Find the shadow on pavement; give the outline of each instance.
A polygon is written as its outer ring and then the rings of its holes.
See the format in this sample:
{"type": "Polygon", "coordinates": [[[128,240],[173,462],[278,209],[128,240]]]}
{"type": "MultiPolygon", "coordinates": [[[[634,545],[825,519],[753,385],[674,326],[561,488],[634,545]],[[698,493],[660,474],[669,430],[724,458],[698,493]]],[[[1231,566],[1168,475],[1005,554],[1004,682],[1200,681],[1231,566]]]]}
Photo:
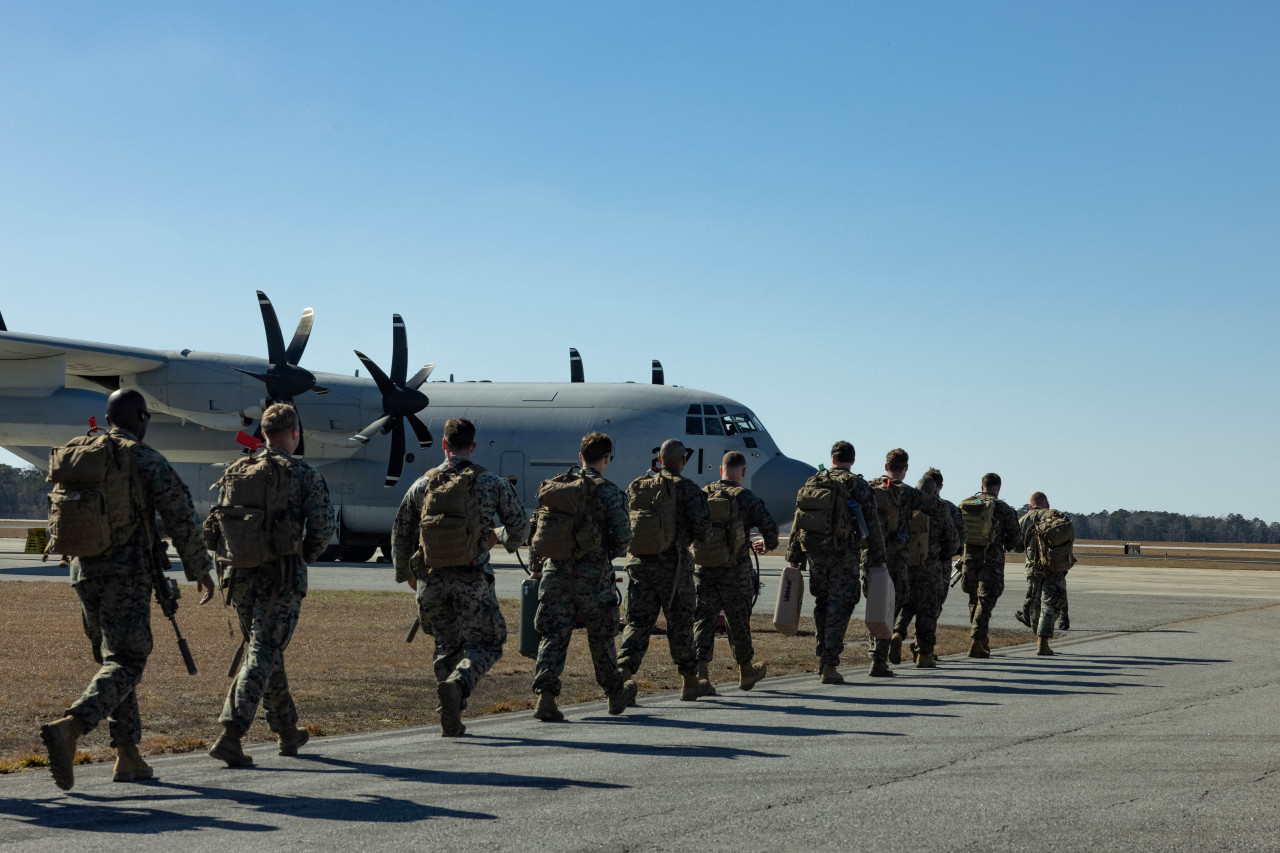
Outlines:
{"type": "MultiPolygon", "coordinates": [[[[764,758],[787,758],[784,754],[734,747],[703,746],[686,744],[676,745],[660,745],[633,743],[607,743],[573,740],[491,735],[473,735],[473,739],[481,746],[502,747],[518,746],[541,747],[556,747],[574,750],[583,750],[621,755],[640,756],[735,759],[743,757],[764,758]]],[[[633,713],[625,716],[608,719],[644,725],[640,721],[652,718],[633,713]]],[[[565,725],[552,723],[547,726],[565,725]]],[[[764,732],[769,727],[760,727],[764,732]]]]}
{"type": "MultiPolygon", "coordinates": [[[[0,815],[24,824],[51,829],[123,834],[158,834],[163,832],[208,829],[247,832],[267,832],[276,830],[275,826],[227,819],[210,815],[191,815],[137,804],[139,796],[148,796],[139,792],[119,800],[70,794],[51,799],[0,799],[0,815]]],[[[153,789],[156,783],[136,783],[153,789]]]]}
{"type": "MultiPolygon", "coordinates": [[[[346,772],[375,775],[394,780],[447,785],[465,785],[532,789],[554,791],[568,788],[625,789],[627,785],[542,775],[534,776],[482,771],[462,772],[403,767],[394,765],[375,764],[339,759],[321,755],[304,754],[297,757],[299,761],[328,765],[346,772]]],[[[477,739],[481,736],[470,735],[467,739],[477,739]]]]}
{"type": "MultiPolygon", "coordinates": [[[[901,733],[887,732],[869,732],[849,730],[760,724],[737,724],[674,718],[656,715],[630,713],[620,717],[588,717],[583,720],[608,724],[647,727],[658,727],[712,732],[725,732],[776,737],[804,737],[855,734],[881,736],[901,736],[901,733]]],[[[723,702],[712,699],[699,699],[710,709],[735,706],[755,711],[761,706],[729,701],[723,702]]],[[[871,712],[860,714],[844,714],[840,716],[931,716],[948,717],[953,715],[919,715],[907,713],[885,713],[871,712]]]]}

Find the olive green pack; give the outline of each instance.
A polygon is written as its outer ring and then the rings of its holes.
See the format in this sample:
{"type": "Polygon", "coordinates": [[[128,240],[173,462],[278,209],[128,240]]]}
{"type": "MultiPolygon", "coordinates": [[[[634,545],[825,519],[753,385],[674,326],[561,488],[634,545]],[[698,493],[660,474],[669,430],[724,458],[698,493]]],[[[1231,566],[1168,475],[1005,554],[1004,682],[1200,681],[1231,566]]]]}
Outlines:
{"type": "Polygon", "coordinates": [[[1070,519],[1058,510],[1050,509],[1041,513],[1032,526],[1032,565],[1037,572],[1059,573],[1068,571],[1077,561],[1073,554],[1074,528],[1070,519]]]}
{"type": "Polygon", "coordinates": [[[885,478],[876,480],[871,483],[875,500],[877,512],[882,522],[886,551],[889,556],[894,556],[900,553],[906,545],[906,540],[898,534],[901,534],[902,511],[900,506],[901,496],[893,489],[894,481],[885,478]]]}
{"type": "Polygon", "coordinates": [[[914,510],[908,526],[909,536],[907,543],[907,561],[909,567],[921,567],[925,565],[928,559],[930,527],[931,520],[925,512],[920,510],[914,510]]]}
{"type": "Polygon", "coordinates": [[[676,479],[664,471],[656,475],[645,475],[632,482],[628,488],[632,537],[628,551],[635,556],[650,556],[664,553],[676,545],[677,504],[676,479]]]}
{"type": "Polygon", "coordinates": [[[205,547],[212,551],[219,566],[240,569],[257,568],[281,557],[300,553],[303,523],[290,515],[290,503],[297,490],[293,473],[294,461],[287,456],[263,447],[230,463],[219,480],[211,488],[219,488],[219,501],[211,509],[203,529],[205,547]]]}
{"type": "Polygon", "coordinates": [[[968,548],[986,548],[991,544],[994,530],[994,519],[995,499],[982,492],[960,502],[959,506],[964,524],[964,545],[968,548]]]}
{"type": "Polygon", "coordinates": [[[797,493],[797,506],[793,522],[793,530],[801,532],[805,549],[817,553],[828,553],[847,549],[856,543],[856,534],[847,509],[851,496],[844,476],[836,476],[830,471],[820,471],[810,477],[797,493]]]}
{"type": "Polygon", "coordinates": [[[141,518],[135,507],[144,500],[132,451],[138,442],[109,433],[74,438],[64,446],[50,449],[48,480],[55,485],[49,496],[48,542],[44,555],[57,554],[69,557],[97,557],[129,540],[141,518]]]}
{"type": "Polygon", "coordinates": [[[693,542],[693,552],[695,563],[703,568],[714,568],[732,565],[740,550],[748,539],[739,499],[745,490],[742,486],[727,486],[717,481],[706,485],[703,490],[706,495],[711,526],[707,532],[693,542]]]}
{"type": "Polygon", "coordinates": [[[601,546],[602,539],[598,525],[594,517],[594,510],[599,481],[585,475],[574,465],[567,472],[543,481],[537,493],[538,506],[534,518],[534,533],[530,546],[533,554],[556,561],[569,561],[577,559],[601,546]]]}
{"type": "Polygon", "coordinates": [[[451,567],[473,566],[481,555],[482,541],[488,526],[480,514],[477,479],[486,470],[474,464],[459,471],[443,466],[430,471],[422,508],[419,529],[420,544],[424,562],[429,570],[451,567]]]}

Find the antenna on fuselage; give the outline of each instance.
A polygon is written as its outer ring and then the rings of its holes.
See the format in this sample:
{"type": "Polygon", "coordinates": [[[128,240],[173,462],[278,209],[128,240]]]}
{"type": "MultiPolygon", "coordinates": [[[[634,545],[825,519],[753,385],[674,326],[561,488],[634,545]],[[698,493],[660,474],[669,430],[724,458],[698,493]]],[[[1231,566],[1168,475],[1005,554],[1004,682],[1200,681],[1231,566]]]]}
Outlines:
{"type": "Polygon", "coordinates": [[[661,362],[655,358],[652,362],[652,384],[659,385],[664,385],[664,371],[661,362]]]}
{"type": "Polygon", "coordinates": [[[570,365],[571,377],[570,381],[573,383],[584,383],[584,371],[581,357],[577,349],[571,347],[569,351],[570,353],[570,365]]]}

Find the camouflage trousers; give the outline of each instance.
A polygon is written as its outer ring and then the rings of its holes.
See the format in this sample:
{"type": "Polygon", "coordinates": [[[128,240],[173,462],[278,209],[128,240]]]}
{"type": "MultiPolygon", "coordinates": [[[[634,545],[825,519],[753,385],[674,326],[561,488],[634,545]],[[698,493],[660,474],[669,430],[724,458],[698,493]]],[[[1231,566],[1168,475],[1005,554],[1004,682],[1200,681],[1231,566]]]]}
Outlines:
{"type": "Polygon", "coordinates": [[[533,688],[535,694],[547,691],[559,697],[561,690],[561,678],[577,613],[582,613],[596,681],[610,695],[622,688],[623,681],[617,670],[616,637],[619,619],[617,588],[611,566],[600,566],[587,563],[559,565],[548,563],[540,581],[535,626],[541,637],[538,649],[533,688]]]}
{"type": "Polygon", "coordinates": [[[810,589],[814,597],[814,613],[817,655],[822,663],[837,666],[845,645],[845,635],[854,609],[862,597],[859,570],[859,557],[854,551],[830,555],[810,555],[808,563],[810,589]]]}
{"type": "Polygon", "coordinates": [[[949,564],[943,561],[935,561],[916,568],[912,573],[908,598],[898,611],[894,632],[905,639],[913,618],[916,624],[916,645],[921,651],[932,652],[936,644],[937,620],[941,613],[949,578],[947,571],[949,564]]]}
{"type": "Polygon", "coordinates": [[[1053,636],[1055,626],[1066,610],[1067,602],[1066,573],[1032,574],[1028,576],[1028,593],[1025,614],[1034,632],[1039,636],[1048,638],[1053,636]]]}
{"type": "Polygon", "coordinates": [[[451,679],[461,686],[464,698],[470,695],[481,677],[502,657],[507,631],[489,575],[481,569],[445,569],[429,571],[426,577],[418,580],[417,596],[421,625],[431,631],[435,645],[433,667],[437,684],[451,679]]]}
{"type": "Polygon", "coordinates": [[[671,657],[682,675],[696,674],[696,656],[693,639],[693,625],[695,605],[695,590],[691,570],[686,566],[678,568],[674,561],[644,561],[627,566],[629,577],[627,592],[626,623],[619,656],[619,664],[637,672],[647,651],[651,635],[660,612],[666,615],[666,633],[671,657]]]}
{"type": "Polygon", "coordinates": [[[904,548],[895,554],[888,556],[886,563],[894,588],[896,608],[900,609],[911,597],[911,574],[907,562],[907,552],[904,548]]]}
{"type": "Polygon", "coordinates": [[[140,573],[83,578],[74,588],[81,601],[84,630],[91,643],[93,656],[100,668],[78,700],[68,709],[91,729],[105,718],[108,722],[112,746],[140,743],[141,725],[135,689],[142,677],[153,643],[150,625],[152,588],[150,578],[140,573]]]}
{"type": "Polygon", "coordinates": [[[714,568],[699,568],[695,573],[696,600],[694,634],[697,659],[701,662],[711,662],[714,657],[714,641],[716,624],[720,611],[724,610],[728,638],[735,660],[740,664],[750,662],[754,655],[750,624],[751,609],[756,593],[756,576],[749,557],[736,565],[714,568]]]}
{"type": "Polygon", "coordinates": [[[1004,590],[1004,582],[1003,567],[973,567],[965,565],[962,583],[964,590],[969,596],[972,623],[971,638],[985,640],[988,636],[990,619],[998,599],[1004,590]]]}
{"type": "Polygon", "coordinates": [[[269,729],[277,734],[295,729],[299,717],[290,692],[283,656],[297,625],[303,596],[292,583],[283,583],[278,569],[239,573],[233,576],[228,587],[228,601],[236,612],[243,636],[247,639],[244,660],[228,691],[219,720],[234,725],[242,736],[250,729],[260,704],[264,711],[269,729]]]}

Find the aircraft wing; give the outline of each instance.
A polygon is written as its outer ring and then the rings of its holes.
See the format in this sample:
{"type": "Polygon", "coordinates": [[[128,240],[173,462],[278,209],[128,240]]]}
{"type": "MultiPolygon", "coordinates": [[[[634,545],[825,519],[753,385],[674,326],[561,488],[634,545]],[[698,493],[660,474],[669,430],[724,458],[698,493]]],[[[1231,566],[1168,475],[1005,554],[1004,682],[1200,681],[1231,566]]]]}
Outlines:
{"type": "Polygon", "coordinates": [[[0,373],[4,370],[3,363],[66,356],[66,374],[84,376],[114,376],[143,373],[164,365],[170,356],[160,351],[60,338],[0,331],[0,373]]]}

